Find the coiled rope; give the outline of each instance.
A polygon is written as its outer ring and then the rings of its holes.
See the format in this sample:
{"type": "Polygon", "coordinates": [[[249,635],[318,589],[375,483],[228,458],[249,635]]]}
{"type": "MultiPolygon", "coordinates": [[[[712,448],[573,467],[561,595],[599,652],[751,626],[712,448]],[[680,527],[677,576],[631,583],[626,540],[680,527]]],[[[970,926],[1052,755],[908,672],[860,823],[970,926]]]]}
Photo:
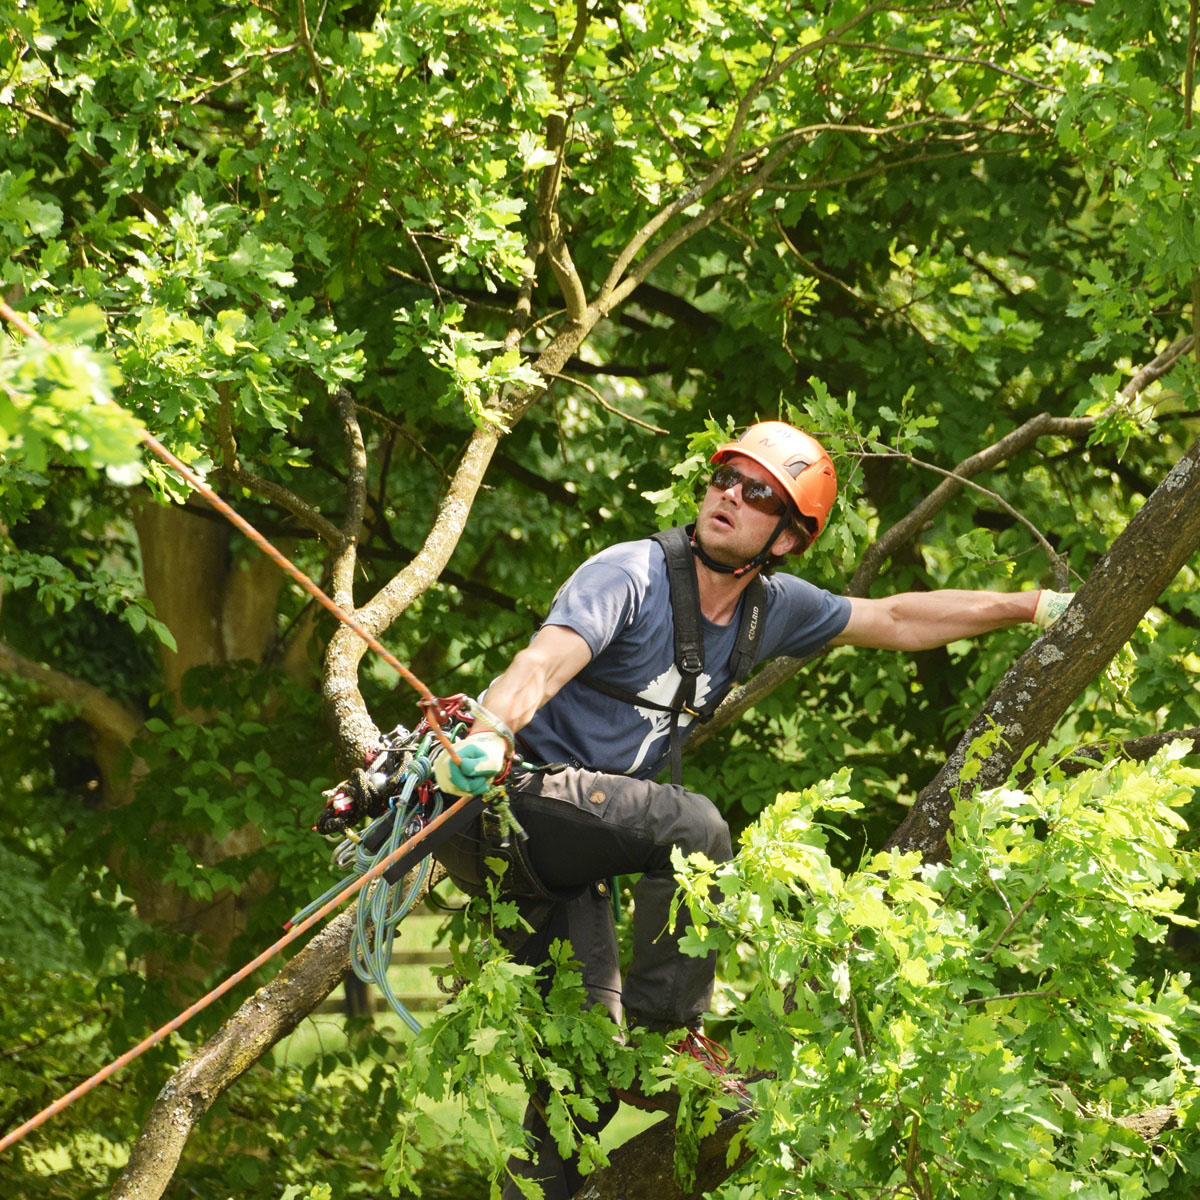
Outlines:
{"type": "MultiPolygon", "coordinates": [[[[398,927],[419,900],[432,868],[428,855],[408,876],[391,882],[373,871],[381,858],[393,858],[395,850],[407,847],[415,834],[442,811],[444,802],[440,791],[429,789],[418,795],[418,789],[429,779],[433,764],[429,756],[431,737],[425,736],[406,762],[399,791],[389,798],[388,811],[377,818],[362,834],[346,841],[334,861],[358,875],[374,872],[375,880],[359,900],[350,945],[350,964],[358,979],[376,986],[392,1009],[414,1033],[421,1032],[420,1023],[394,993],[388,975],[394,940],[398,927]],[[377,852],[367,848],[375,844],[372,833],[388,825],[388,834],[377,852]]],[[[305,920],[310,913],[323,905],[344,886],[339,883],[292,917],[287,926],[305,920]]]]}

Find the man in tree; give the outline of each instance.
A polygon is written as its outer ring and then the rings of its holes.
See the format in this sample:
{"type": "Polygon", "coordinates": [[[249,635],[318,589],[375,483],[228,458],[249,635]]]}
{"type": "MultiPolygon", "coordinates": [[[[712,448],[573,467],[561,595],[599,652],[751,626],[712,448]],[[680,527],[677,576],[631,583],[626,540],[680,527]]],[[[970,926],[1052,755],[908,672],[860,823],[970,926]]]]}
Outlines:
{"type": "MultiPolygon", "coordinates": [[[[716,451],[716,466],[693,527],[681,534],[672,577],[667,535],[612,546],[585,562],[560,590],[543,627],[486,692],[487,710],[518,736],[523,757],[544,767],[514,770],[506,783],[511,809],[527,837],[506,839],[486,815],[477,830],[456,840],[439,855],[459,885],[477,893],[488,876],[487,857],[507,860],[502,888],[518,902],[533,931],[518,951],[524,962],[542,962],[553,938],[568,938],[581,964],[588,997],[631,1027],[686,1031],[679,1049],[694,1054],[735,1093],[741,1084],[725,1075],[723,1050],[701,1036],[698,1025],[711,1002],[716,959],[688,957],[678,947],[683,922],[669,931],[669,909],[676,887],[670,859],[673,848],[723,862],[733,854],[729,829],[713,802],[678,785],[680,732],[714,709],[754,659],[808,654],[830,644],[919,651],[1030,620],[1048,625],[1066,600],[1057,593],[944,590],[871,599],[839,597],[773,567],[809,547],[827,523],[838,487],[833,464],[816,439],[780,421],[766,421],[716,451]],[[606,880],[619,874],[641,874],[635,889],[632,963],[622,986],[606,880]],[[701,645],[690,664],[676,634],[691,620],[701,645]],[[670,756],[674,783],[652,781],[670,756]]],[[[451,794],[482,793],[509,762],[508,742],[481,721],[456,747],[461,763],[442,755],[434,768],[439,785],[451,794]]],[[[549,1197],[569,1196],[580,1183],[572,1165],[561,1163],[534,1104],[526,1118],[535,1145],[534,1162],[511,1166],[542,1182],[549,1197]]]]}

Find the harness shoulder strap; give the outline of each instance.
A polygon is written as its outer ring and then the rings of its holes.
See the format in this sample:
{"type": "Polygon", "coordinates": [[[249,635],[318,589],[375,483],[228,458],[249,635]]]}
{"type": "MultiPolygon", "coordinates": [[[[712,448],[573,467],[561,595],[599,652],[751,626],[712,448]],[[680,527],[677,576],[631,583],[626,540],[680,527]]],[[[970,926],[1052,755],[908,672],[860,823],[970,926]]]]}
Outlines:
{"type": "Polygon", "coordinates": [[[682,784],[682,737],[679,726],[680,716],[686,711],[694,714],[696,684],[704,665],[704,652],[698,586],[688,533],[684,528],[678,527],[655,533],[652,538],[662,547],[666,560],[674,629],[674,657],[681,679],[672,707],[669,734],[669,761],[672,784],[682,784]]]}
{"type": "Polygon", "coordinates": [[[660,545],[665,554],[674,626],[674,660],[684,679],[691,677],[693,683],[704,667],[704,653],[698,585],[688,532],[683,526],[654,533],[651,538],[660,545]]]}
{"type": "Polygon", "coordinates": [[[730,667],[736,682],[742,683],[756,664],[759,656],[759,639],[765,624],[766,602],[766,588],[761,576],[756,575],[749,584],[744,595],[742,611],[737,640],[730,658],[730,667]]]}

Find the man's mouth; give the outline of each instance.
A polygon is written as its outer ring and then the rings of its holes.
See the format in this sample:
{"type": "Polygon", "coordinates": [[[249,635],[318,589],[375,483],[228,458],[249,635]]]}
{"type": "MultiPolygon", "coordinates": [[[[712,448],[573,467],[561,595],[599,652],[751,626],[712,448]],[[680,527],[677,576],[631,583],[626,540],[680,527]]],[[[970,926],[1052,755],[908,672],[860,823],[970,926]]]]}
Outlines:
{"type": "Polygon", "coordinates": [[[712,522],[732,530],[733,526],[732,520],[728,514],[722,511],[717,511],[712,514],[712,522]]]}

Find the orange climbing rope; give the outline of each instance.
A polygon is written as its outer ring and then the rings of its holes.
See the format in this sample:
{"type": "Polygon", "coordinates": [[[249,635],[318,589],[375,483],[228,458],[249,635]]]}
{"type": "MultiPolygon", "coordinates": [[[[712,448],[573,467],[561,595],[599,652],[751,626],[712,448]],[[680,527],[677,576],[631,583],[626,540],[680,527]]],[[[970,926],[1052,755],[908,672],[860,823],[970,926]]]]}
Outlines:
{"type": "Polygon", "coordinates": [[[463,797],[432,820],[409,839],[334,896],[315,912],[294,926],[281,938],[195,1003],[129,1050],[1,1139],[0,1148],[2,1152],[178,1029],[190,1019],[251,974],[286,946],[306,932],[347,899],[382,874],[394,863],[458,814],[461,809],[478,798],[469,795],[463,797]]]}
{"type": "MultiPolygon", "coordinates": [[[[391,866],[459,813],[474,797],[464,796],[338,893],[238,971],[148,1037],[17,1128],[0,1138],[2,1152],[171,1034],[206,1007],[217,1000],[391,866]]],[[[431,731],[455,761],[460,761],[440,723],[439,702],[426,685],[401,663],[351,615],[341,608],[312,580],[148,431],[141,431],[141,440],[152,452],[175,471],[315,599],[357,635],[422,696],[421,708],[431,731]]],[[[47,340],[1,299],[0,316],[33,341],[46,346],[47,340]]]]}

